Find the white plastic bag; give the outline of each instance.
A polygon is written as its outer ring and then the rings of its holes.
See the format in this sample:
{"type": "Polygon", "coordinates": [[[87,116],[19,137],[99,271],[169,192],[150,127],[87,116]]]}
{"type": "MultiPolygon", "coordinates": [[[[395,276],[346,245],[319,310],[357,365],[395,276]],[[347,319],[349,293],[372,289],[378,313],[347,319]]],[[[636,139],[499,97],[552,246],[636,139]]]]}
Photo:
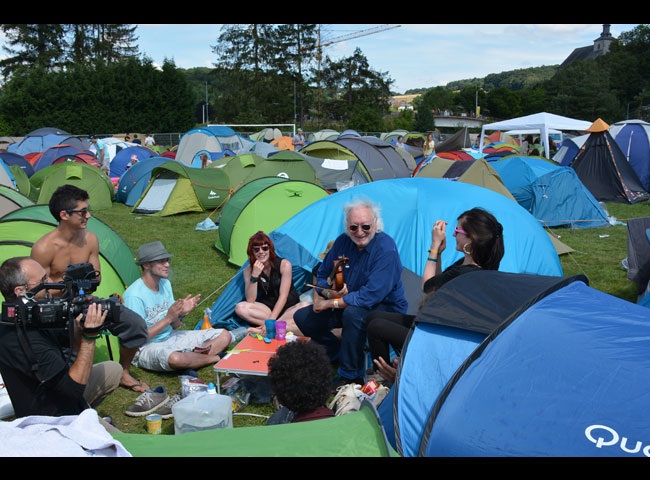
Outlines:
{"type": "Polygon", "coordinates": [[[0,421],[10,417],[13,417],[15,414],[12,403],[5,385],[2,380],[2,376],[0,374],[0,421]]]}

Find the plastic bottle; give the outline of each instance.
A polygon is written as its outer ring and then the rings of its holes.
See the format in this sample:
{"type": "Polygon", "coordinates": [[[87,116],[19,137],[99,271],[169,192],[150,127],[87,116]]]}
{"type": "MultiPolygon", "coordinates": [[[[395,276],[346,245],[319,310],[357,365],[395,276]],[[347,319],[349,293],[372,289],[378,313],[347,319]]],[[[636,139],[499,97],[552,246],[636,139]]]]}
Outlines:
{"type": "Polygon", "coordinates": [[[210,308],[206,308],[204,312],[204,316],[203,323],[201,327],[201,330],[209,329],[213,327],[212,326],[210,322],[211,310],[210,308]]]}
{"type": "Polygon", "coordinates": [[[232,413],[232,400],[229,396],[217,394],[215,385],[210,381],[207,391],[193,393],[182,399],[172,406],[175,434],[182,434],[196,431],[221,428],[233,428],[232,413]]]}

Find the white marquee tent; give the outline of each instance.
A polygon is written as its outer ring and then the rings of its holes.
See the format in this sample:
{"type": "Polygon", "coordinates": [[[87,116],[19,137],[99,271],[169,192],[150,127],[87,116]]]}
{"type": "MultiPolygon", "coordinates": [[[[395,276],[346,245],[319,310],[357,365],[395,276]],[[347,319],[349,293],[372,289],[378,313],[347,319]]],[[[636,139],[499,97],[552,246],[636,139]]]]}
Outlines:
{"type": "Polygon", "coordinates": [[[479,145],[483,145],[486,131],[534,130],[540,132],[540,140],[545,150],[545,157],[550,158],[549,144],[547,139],[552,130],[561,131],[574,131],[581,132],[585,131],[591,126],[593,122],[579,120],[544,112],[539,113],[494,123],[483,125],[479,145]]]}

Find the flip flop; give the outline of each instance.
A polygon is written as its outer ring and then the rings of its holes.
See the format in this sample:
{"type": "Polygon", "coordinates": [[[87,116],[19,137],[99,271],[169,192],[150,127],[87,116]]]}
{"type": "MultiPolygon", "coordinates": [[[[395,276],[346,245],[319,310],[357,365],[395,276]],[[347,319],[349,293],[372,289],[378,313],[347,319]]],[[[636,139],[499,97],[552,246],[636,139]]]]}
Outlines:
{"type": "Polygon", "coordinates": [[[142,393],[146,391],[147,390],[144,385],[141,381],[137,381],[139,382],[129,385],[120,384],[120,387],[122,387],[137,393],[142,393]]]}

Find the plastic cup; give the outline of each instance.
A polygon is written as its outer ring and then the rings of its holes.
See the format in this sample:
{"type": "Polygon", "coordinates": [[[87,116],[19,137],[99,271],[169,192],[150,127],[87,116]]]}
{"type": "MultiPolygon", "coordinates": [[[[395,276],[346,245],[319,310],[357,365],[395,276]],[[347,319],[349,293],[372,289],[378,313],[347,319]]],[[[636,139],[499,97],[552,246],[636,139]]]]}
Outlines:
{"type": "Polygon", "coordinates": [[[155,434],[153,435],[161,434],[162,420],[162,415],[154,413],[146,416],[147,426],[147,430],[149,434],[155,434]]]}
{"type": "Polygon", "coordinates": [[[266,337],[270,339],[274,339],[276,336],[276,321],[273,319],[267,319],[265,321],[266,337]]]}
{"type": "Polygon", "coordinates": [[[276,332],[276,339],[280,341],[284,341],[286,337],[286,321],[278,320],[277,320],[275,324],[276,332]]]}

